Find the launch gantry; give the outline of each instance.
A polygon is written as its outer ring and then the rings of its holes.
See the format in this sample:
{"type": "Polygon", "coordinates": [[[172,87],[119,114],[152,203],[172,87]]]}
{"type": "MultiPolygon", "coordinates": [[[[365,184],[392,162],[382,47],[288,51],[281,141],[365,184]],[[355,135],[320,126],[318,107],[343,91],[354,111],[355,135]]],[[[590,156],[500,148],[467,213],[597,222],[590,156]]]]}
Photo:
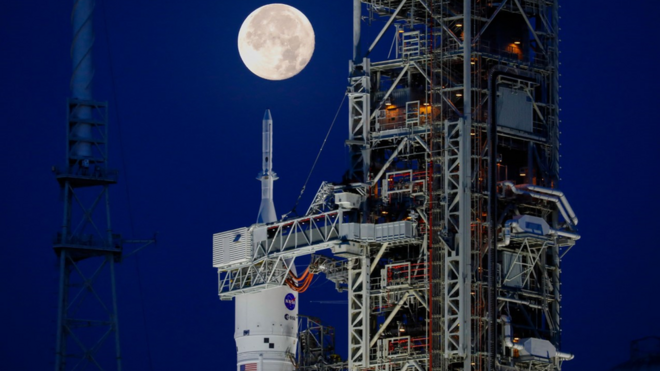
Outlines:
{"type": "Polygon", "coordinates": [[[305,217],[238,229],[214,235],[214,267],[218,268],[220,298],[225,299],[285,285],[294,259],[326,249],[336,257],[316,267],[348,294],[348,358],[344,366],[350,370],[560,370],[563,362],[574,356],[561,350],[561,259],[579,237],[576,230],[577,218],[559,187],[558,6],[556,0],[505,0],[497,3],[478,0],[354,0],[354,52],[349,79],[349,168],[340,184],[323,183],[305,217]],[[363,50],[361,28],[364,19],[374,26],[382,19],[385,25],[363,50]],[[393,39],[389,56],[379,51],[385,37],[393,39]]]}

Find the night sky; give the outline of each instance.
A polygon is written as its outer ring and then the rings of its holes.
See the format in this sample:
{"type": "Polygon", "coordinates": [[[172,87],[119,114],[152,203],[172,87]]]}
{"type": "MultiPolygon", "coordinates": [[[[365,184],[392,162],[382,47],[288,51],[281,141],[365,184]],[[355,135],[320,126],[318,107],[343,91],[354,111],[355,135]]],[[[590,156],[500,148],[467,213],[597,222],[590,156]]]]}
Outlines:
{"type": "MultiPolygon", "coordinates": [[[[254,178],[260,170],[261,122],[265,108],[270,108],[274,119],[274,169],[281,177],[275,184],[275,205],[280,216],[293,206],[345,92],[352,41],[352,1],[287,1],[308,16],[316,32],[316,50],[306,69],[289,80],[274,82],[255,77],[241,62],[235,41],[241,24],[247,15],[267,1],[97,0],[94,99],[110,102],[111,167],[120,170],[120,183],[111,189],[113,229],[128,238],[149,238],[158,231],[158,242],[116,266],[121,340],[124,370],[231,370],[236,361],[233,333],[234,303],[218,301],[216,275],[211,260],[211,237],[213,233],[253,224],[258,210],[260,185],[254,178]]],[[[659,210],[660,148],[658,49],[660,2],[636,0],[627,2],[586,0],[561,2],[561,120],[562,188],[580,219],[579,230],[582,238],[563,260],[563,351],[577,354],[574,360],[565,363],[565,371],[606,370],[628,359],[629,341],[660,333],[658,313],[660,247],[655,236],[659,226],[652,210],[659,210]]],[[[64,163],[66,106],[69,91],[71,30],[69,20],[72,2],[53,1],[7,0],[0,3],[0,224],[0,319],[0,368],[4,370],[41,370],[53,368],[55,343],[58,273],[51,240],[61,223],[63,205],[51,166],[64,163]]],[[[313,315],[336,327],[338,348],[345,357],[347,340],[345,295],[335,293],[333,285],[321,278],[300,299],[300,313],[313,315]]],[[[346,165],[347,112],[345,103],[297,211],[304,213],[322,180],[339,181],[346,165]]],[[[372,40],[379,28],[364,29],[365,39],[372,40]]]]}

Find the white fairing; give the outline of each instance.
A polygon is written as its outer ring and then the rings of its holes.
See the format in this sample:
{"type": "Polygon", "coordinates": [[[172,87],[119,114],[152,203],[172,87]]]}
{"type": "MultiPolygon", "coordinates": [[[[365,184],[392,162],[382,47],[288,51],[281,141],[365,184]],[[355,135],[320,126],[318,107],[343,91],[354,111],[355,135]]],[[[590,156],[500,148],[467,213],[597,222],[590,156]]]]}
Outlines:
{"type": "Polygon", "coordinates": [[[260,207],[257,218],[257,223],[260,224],[272,222],[277,221],[277,218],[273,201],[272,197],[268,197],[272,194],[272,180],[262,180],[262,197],[260,207]]]}
{"type": "Polygon", "coordinates": [[[235,313],[235,338],[237,349],[237,370],[241,371],[241,365],[257,363],[257,371],[292,371],[294,368],[286,353],[295,354],[296,350],[298,327],[298,294],[287,287],[283,287],[252,294],[236,296],[235,313]],[[288,295],[289,300],[285,301],[288,295]]]}

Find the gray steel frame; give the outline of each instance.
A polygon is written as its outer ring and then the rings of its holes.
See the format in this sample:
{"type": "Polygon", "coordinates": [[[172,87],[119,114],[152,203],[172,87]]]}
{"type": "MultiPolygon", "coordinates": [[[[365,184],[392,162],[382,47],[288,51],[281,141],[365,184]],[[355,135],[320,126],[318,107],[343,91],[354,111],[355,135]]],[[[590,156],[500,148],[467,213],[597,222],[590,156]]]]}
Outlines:
{"type": "MultiPolygon", "coordinates": [[[[346,217],[364,223],[383,223],[404,219],[413,221],[417,232],[415,239],[381,242],[353,240],[330,234],[318,241],[308,238],[287,246],[256,245],[253,260],[240,266],[219,268],[219,290],[221,298],[282,285],[289,270],[282,260],[326,249],[348,260],[327,272],[339,289],[348,288],[349,370],[493,370],[498,369],[561,370],[562,358],[521,357],[505,345],[497,313],[511,315],[514,334],[547,340],[560,350],[560,273],[561,250],[572,246],[578,237],[571,222],[561,223],[557,205],[548,197],[527,198],[498,188],[498,181],[510,179],[499,170],[511,167],[509,175],[524,167],[528,171],[517,180],[552,190],[558,185],[558,20],[556,0],[506,0],[494,5],[470,0],[354,0],[354,53],[349,80],[348,146],[351,162],[344,191],[365,197],[359,209],[345,210],[337,225],[346,217]],[[502,86],[522,92],[530,99],[533,113],[531,133],[508,128],[494,121],[493,110],[497,89],[502,86]],[[504,223],[520,214],[542,218],[555,232],[546,236],[514,231],[504,236],[504,223]],[[364,54],[361,50],[361,22],[375,22],[382,16],[384,25],[364,54]],[[393,27],[396,52],[382,61],[371,61],[380,43],[393,27]],[[509,30],[500,21],[509,16],[521,28],[509,33],[510,44],[497,46],[493,35],[509,30]],[[512,253],[520,278],[501,272],[501,254],[512,253]],[[394,284],[390,276],[406,271],[418,273],[394,284]],[[416,318],[413,324],[403,325],[404,308],[416,318]],[[501,160],[499,151],[511,151],[510,157],[501,160]],[[400,335],[403,330],[417,335],[400,335]],[[423,317],[424,327],[416,320],[423,317]]],[[[323,183],[306,217],[325,217],[332,206],[331,185],[323,183]]],[[[300,223],[297,219],[269,226],[276,236],[285,223],[300,223]]]]}

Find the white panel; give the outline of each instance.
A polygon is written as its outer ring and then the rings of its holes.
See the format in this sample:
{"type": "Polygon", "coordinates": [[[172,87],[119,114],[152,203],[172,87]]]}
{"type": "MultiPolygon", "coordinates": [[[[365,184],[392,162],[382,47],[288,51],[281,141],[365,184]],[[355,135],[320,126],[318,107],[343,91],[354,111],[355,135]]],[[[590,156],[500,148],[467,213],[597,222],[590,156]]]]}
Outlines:
{"type": "Polygon", "coordinates": [[[550,359],[556,357],[556,349],[550,341],[544,339],[532,338],[524,338],[520,340],[520,344],[525,348],[521,350],[520,349],[519,354],[521,358],[525,358],[525,356],[531,356],[541,358],[550,359]]]}
{"type": "Polygon", "coordinates": [[[335,193],[335,203],[344,209],[354,209],[359,207],[361,202],[361,196],[356,194],[348,193],[342,192],[344,193],[335,193]]]}
{"type": "Polygon", "coordinates": [[[502,273],[504,282],[502,284],[509,287],[522,288],[523,279],[522,268],[523,268],[520,262],[520,256],[516,254],[509,252],[502,252],[502,263],[503,271],[502,273]]]}
{"type": "Polygon", "coordinates": [[[550,228],[547,222],[543,219],[539,217],[532,216],[527,215],[519,216],[514,218],[518,225],[514,233],[527,233],[542,236],[548,235],[550,231],[550,228]]]}
{"type": "Polygon", "coordinates": [[[497,125],[505,126],[511,128],[529,132],[533,131],[532,125],[533,113],[533,108],[532,101],[528,94],[524,91],[504,87],[500,87],[496,90],[498,95],[496,102],[497,102],[496,115],[497,125]]]}
{"type": "Polygon", "coordinates": [[[213,235],[213,266],[217,268],[249,261],[252,253],[252,237],[248,228],[245,227],[225,232],[217,233],[213,235]]]}
{"type": "Polygon", "coordinates": [[[395,222],[378,224],[372,224],[366,223],[362,224],[354,223],[344,223],[340,225],[340,231],[341,237],[348,240],[369,241],[376,241],[381,242],[407,239],[415,237],[415,233],[412,222],[406,221],[395,222]]]}

